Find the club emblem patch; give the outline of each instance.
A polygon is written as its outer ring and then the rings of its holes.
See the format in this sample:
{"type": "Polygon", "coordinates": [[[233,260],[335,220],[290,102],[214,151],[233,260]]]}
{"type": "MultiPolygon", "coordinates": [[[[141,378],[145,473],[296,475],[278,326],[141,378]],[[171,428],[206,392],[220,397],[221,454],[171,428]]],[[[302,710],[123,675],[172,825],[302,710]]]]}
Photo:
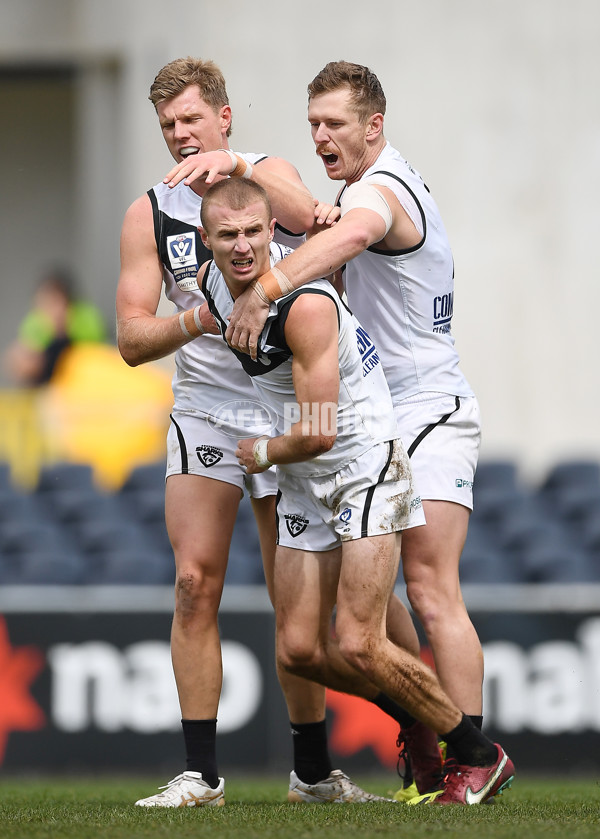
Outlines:
{"type": "Polygon", "coordinates": [[[341,512],[339,516],[340,520],[346,523],[350,520],[352,513],[350,508],[346,508],[341,512]]]}
{"type": "Polygon", "coordinates": [[[193,236],[187,233],[167,237],[167,246],[172,267],[188,266],[196,262],[195,244],[195,240],[193,236]]]}
{"type": "Polygon", "coordinates": [[[204,467],[209,468],[217,463],[222,459],[224,455],[223,451],[213,446],[207,445],[203,445],[196,448],[196,453],[200,461],[204,467]]]}
{"type": "Polygon", "coordinates": [[[167,246],[167,252],[173,274],[179,288],[183,291],[191,291],[198,290],[197,277],[198,265],[196,251],[196,238],[191,232],[168,236],[166,240],[167,246]]]}
{"type": "Polygon", "coordinates": [[[285,517],[287,529],[292,538],[295,538],[305,531],[310,521],[297,514],[287,514],[285,517]]]}

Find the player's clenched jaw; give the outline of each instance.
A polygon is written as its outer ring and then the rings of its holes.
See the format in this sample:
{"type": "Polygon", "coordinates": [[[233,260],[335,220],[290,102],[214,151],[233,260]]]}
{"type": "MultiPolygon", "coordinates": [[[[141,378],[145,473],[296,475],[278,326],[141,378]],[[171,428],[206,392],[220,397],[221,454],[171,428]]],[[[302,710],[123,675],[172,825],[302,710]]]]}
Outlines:
{"type": "Polygon", "coordinates": [[[172,98],[159,103],[156,108],[164,138],[172,156],[178,162],[193,154],[214,151],[227,145],[227,131],[231,123],[231,111],[228,105],[216,110],[203,100],[197,85],[191,85],[172,98]]]}
{"type": "Polygon", "coordinates": [[[204,226],[201,230],[203,242],[212,250],[214,261],[222,273],[234,297],[242,293],[249,283],[268,271],[270,267],[270,254],[269,247],[273,237],[275,220],[270,218],[266,207],[260,200],[242,209],[234,209],[224,204],[213,202],[208,210],[203,214],[204,226]]]}
{"type": "Polygon", "coordinates": [[[348,184],[358,180],[371,164],[371,150],[367,141],[367,135],[369,131],[369,124],[361,121],[358,114],[351,104],[350,90],[346,88],[340,89],[315,96],[309,101],[308,118],[311,128],[311,133],[317,155],[321,158],[328,176],[334,180],[345,180],[348,184]]]}

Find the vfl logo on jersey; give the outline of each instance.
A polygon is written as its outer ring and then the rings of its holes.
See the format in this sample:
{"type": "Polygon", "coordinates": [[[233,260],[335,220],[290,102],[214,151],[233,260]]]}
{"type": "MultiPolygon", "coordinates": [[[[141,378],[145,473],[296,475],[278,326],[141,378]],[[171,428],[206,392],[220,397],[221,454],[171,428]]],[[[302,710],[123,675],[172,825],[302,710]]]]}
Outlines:
{"type": "Polygon", "coordinates": [[[190,291],[199,290],[197,282],[197,275],[198,267],[196,251],[196,239],[192,232],[168,236],[166,240],[168,254],[172,272],[179,288],[183,291],[190,291]]]}
{"type": "Polygon", "coordinates": [[[196,448],[196,453],[200,461],[204,467],[209,468],[217,463],[222,459],[224,455],[223,451],[213,446],[207,445],[203,445],[196,448]]]}
{"type": "Polygon", "coordinates": [[[362,362],[363,377],[365,377],[379,364],[380,360],[376,348],[365,329],[359,326],[356,330],[357,346],[361,356],[362,362]]]}
{"type": "Polygon", "coordinates": [[[285,517],[287,529],[292,538],[295,538],[305,531],[310,521],[297,514],[286,514],[285,517]]]}

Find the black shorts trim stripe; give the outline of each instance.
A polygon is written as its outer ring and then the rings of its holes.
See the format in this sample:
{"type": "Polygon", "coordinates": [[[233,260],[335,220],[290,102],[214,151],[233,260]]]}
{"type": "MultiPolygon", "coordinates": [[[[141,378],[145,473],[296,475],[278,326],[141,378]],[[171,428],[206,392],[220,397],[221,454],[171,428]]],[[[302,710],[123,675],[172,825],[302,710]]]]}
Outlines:
{"type": "Polygon", "coordinates": [[[457,395],[455,398],[455,409],[442,417],[436,422],[429,425],[418,435],[410,446],[407,451],[408,457],[410,458],[418,446],[426,436],[434,430],[438,426],[447,422],[447,421],[460,407],[460,399],[457,395]]]}
{"type": "Polygon", "coordinates": [[[278,490],[276,494],[275,508],[276,528],[276,544],[279,545],[279,522],[280,520],[278,512],[278,506],[282,496],[281,490],[278,490]]]}
{"type": "Polygon", "coordinates": [[[393,451],[393,441],[388,441],[388,456],[385,464],[375,484],[371,486],[367,493],[361,523],[361,538],[366,538],[368,535],[368,521],[372,500],[376,487],[383,482],[391,462],[393,451]]]}
{"type": "Polygon", "coordinates": [[[181,428],[174,419],[172,415],[169,416],[176,430],[180,448],[181,458],[181,474],[189,474],[187,450],[184,437],[181,428]]]}

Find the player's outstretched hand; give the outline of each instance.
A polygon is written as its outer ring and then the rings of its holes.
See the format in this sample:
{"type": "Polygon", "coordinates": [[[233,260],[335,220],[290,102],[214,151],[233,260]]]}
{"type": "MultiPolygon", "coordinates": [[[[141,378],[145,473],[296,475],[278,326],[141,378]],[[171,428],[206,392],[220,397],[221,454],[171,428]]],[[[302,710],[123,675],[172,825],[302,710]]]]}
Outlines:
{"type": "Polygon", "coordinates": [[[243,292],[235,301],[225,336],[228,343],[232,348],[250,355],[254,361],[257,357],[258,339],[267,319],[269,308],[268,304],[262,300],[251,286],[243,292]]]}
{"type": "Polygon", "coordinates": [[[188,186],[197,180],[203,181],[207,184],[211,184],[218,175],[226,176],[230,174],[232,168],[231,157],[226,151],[219,150],[202,153],[193,154],[174,166],[163,179],[163,183],[172,188],[182,181],[188,186]]]}

